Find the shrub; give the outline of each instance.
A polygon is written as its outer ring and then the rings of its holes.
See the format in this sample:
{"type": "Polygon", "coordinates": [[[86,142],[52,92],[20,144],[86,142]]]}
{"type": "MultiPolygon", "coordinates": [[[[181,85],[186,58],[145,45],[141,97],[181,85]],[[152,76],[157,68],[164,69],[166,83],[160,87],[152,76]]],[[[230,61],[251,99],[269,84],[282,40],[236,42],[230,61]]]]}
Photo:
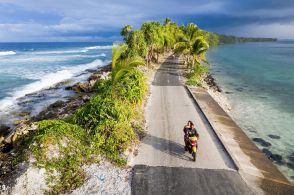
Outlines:
{"type": "Polygon", "coordinates": [[[73,118],[73,122],[80,125],[86,129],[88,133],[92,140],[92,145],[97,149],[102,151],[108,157],[113,161],[119,163],[124,163],[124,161],[119,157],[120,153],[124,151],[135,139],[135,134],[133,128],[132,130],[131,121],[134,113],[133,112],[130,105],[119,100],[111,97],[103,97],[99,95],[96,95],[85,105],[78,110],[75,114],[73,118]]]}
{"type": "Polygon", "coordinates": [[[207,67],[197,63],[198,64],[195,64],[192,68],[191,72],[189,73],[188,73],[187,77],[188,79],[186,83],[188,85],[200,86],[201,85],[201,81],[202,75],[208,72],[208,68],[207,67]]]}
{"type": "Polygon", "coordinates": [[[131,117],[126,104],[124,104],[118,100],[108,96],[109,97],[103,97],[103,95],[97,94],[87,103],[85,105],[78,109],[73,118],[73,122],[85,128],[89,134],[94,135],[96,134],[95,130],[99,125],[103,125],[107,123],[108,121],[113,120],[118,122],[121,121],[127,120],[131,117]]]}
{"type": "Polygon", "coordinates": [[[97,80],[94,86],[95,89],[97,93],[101,94],[99,95],[105,95],[103,96],[110,95],[110,92],[112,87],[112,83],[111,79],[100,79],[98,80],[97,80]]]}
{"type": "Polygon", "coordinates": [[[68,192],[80,186],[84,180],[84,173],[80,166],[88,160],[91,153],[89,149],[89,140],[87,139],[86,132],[81,127],[58,120],[45,120],[38,123],[38,127],[39,127],[34,136],[34,143],[31,147],[33,155],[36,159],[37,166],[46,168],[49,178],[48,182],[51,189],[49,193],[56,194],[68,192]],[[58,174],[54,174],[55,171],[58,174]]]}
{"type": "Polygon", "coordinates": [[[147,90],[146,79],[143,73],[139,70],[135,68],[130,69],[132,70],[128,70],[115,82],[113,87],[114,95],[119,98],[125,101],[127,101],[131,103],[141,103],[144,98],[146,94],[147,90]]]}

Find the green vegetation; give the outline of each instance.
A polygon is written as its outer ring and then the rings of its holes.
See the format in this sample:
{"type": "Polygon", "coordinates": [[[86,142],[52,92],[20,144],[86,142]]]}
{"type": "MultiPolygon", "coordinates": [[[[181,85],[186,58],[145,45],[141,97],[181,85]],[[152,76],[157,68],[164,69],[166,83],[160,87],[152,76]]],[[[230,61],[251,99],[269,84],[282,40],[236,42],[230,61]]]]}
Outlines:
{"type": "Polygon", "coordinates": [[[56,194],[69,192],[83,183],[84,175],[82,165],[99,161],[98,155],[102,155],[106,157],[112,162],[122,166],[127,162],[123,155],[124,151],[128,148],[144,135],[144,130],[142,104],[147,92],[146,75],[140,70],[147,69],[139,66],[149,67],[154,62],[158,62],[159,56],[166,52],[173,52],[183,56],[188,69],[188,83],[193,84],[198,84],[202,74],[207,70],[206,66],[200,64],[200,62],[205,61],[205,53],[209,47],[209,42],[215,41],[214,35],[200,29],[195,24],[189,24],[186,26],[179,26],[169,19],[166,19],[163,25],[158,22],[149,22],[143,23],[139,29],[133,29],[129,24],[122,29],[121,34],[124,38],[125,43],[118,44],[113,46],[112,55],[112,70],[110,79],[98,80],[95,84],[96,95],[92,96],[89,102],[79,108],[71,117],[60,120],[46,120],[38,123],[38,130],[30,133],[21,139],[18,145],[19,153],[16,163],[30,155],[36,160],[35,164],[39,167],[46,168],[48,177],[48,183],[51,189],[48,193],[56,194]]]}
{"type": "Polygon", "coordinates": [[[46,121],[42,121],[38,123],[39,128],[34,135],[34,143],[31,147],[32,153],[36,160],[36,166],[46,168],[48,177],[48,184],[52,187],[52,191],[48,192],[49,193],[57,194],[69,191],[79,186],[83,183],[84,175],[83,171],[81,167],[84,163],[90,161],[90,155],[92,152],[90,149],[90,144],[85,131],[77,125],[70,124],[63,121],[55,120],[50,120],[46,121]]]}
{"type": "Polygon", "coordinates": [[[81,165],[99,161],[98,155],[102,155],[106,157],[115,164],[123,166],[127,162],[122,153],[144,135],[144,130],[142,104],[147,92],[146,77],[141,66],[151,67],[152,63],[158,61],[160,55],[168,52],[180,55],[187,67],[186,75],[188,85],[200,85],[202,76],[208,71],[205,54],[209,47],[209,45],[213,46],[224,42],[224,37],[215,33],[208,32],[198,28],[195,24],[191,24],[179,26],[167,18],[163,24],[156,22],[146,22],[138,29],[134,29],[129,24],[122,29],[121,34],[124,38],[124,43],[114,45],[112,51],[112,71],[110,79],[100,80],[95,83],[96,94],[84,105],[79,108],[71,117],[60,120],[46,120],[38,123],[38,130],[31,132],[20,140],[17,145],[18,153],[15,163],[24,160],[31,154],[36,161],[37,166],[46,168],[51,189],[48,193],[53,194],[69,192],[83,183],[84,175],[81,165]]]}
{"type": "Polygon", "coordinates": [[[236,43],[253,42],[273,42],[278,40],[275,38],[258,38],[242,37],[238,37],[230,35],[224,35],[215,33],[216,35],[217,37],[218,35],[219,44],[229,44],[236,43]]]}

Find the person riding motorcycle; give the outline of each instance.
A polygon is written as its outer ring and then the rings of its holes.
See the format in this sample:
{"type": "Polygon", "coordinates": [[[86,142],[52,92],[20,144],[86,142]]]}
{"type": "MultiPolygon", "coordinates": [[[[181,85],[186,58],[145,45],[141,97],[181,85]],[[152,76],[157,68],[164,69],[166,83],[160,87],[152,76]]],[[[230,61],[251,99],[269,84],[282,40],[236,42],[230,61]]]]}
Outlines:
{"type": "Polygon", "coordinates": [[[199,135],[197,131],[194,126],[194,124],[190,121],[188,121],[188,124],[184,127],[184,131],[185,135],[184,134],[185,148],[186,152],[188,149],[188,144],[190,144],[189,141],[189,137],[191,137],[196,136],[199,140],[199,135]]]}

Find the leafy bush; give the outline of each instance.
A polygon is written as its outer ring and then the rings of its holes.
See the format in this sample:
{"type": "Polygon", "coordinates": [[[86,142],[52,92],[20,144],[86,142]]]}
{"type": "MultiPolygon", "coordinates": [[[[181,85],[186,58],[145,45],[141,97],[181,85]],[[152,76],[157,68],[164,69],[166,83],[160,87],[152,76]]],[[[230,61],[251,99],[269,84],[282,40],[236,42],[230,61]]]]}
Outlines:
{"type": "Polygon", "coordinates": [[[123,100],[133,103],[141,103],[144,98],[146,94],[147,90],[146,79],[143,73],[139,70],[135,68],[130,69],[132,70],[126,70],[122,75],[115,83],[113,87],[114,92],[115,96],[123,100]]]}
{"type": "Polygon", "coordinates": [[[49,185],[53,189],[48,193],[55,194],[68,192],[82,185],[84,178],[84,173],[80,166],[88,160],[91,153],[90,151],[89,141],[84,130],[77,125],[70,124],[59,120],[45,120],[38,123],[38,127],[39,127],[34,136],[34,143],[31,147],[34,158],[35,156],[37,166],[46,168],[49,179],[49,185]],[[59,174],[52,174],[55,172],[59,174]]]}
{"type": "Polygon", "coordinates": [[[200,86],[201,85],[201,81],[202,75],[208,72],[208,68],[207,67],[197,63],[192,67],[192,70],[188,73],[187,77],[188,79],[186,83],[188,85],[200,86]]]}
{"type": "Polygon", "coordinates": [[[125,150],[135,139],[135,134],[132,128],[131,123],[133,113],[130,105],[119,100],[111,97],[103,97],[99,95],[96,95],[85,105],[78,110],[75,114],[73,118],[73,122],[80,125],[85,128],[92,139],[92,144],[95,148],[100,150],[106,154],[110,159],[118,163],[122,163],[121,157],[119,159],[119,154],[125,150]]]}
{"type": "Polygon", "coordinates": [[[35,150],[35,154],[39,154],[36,156],[38,161],[39,160],[45,160],[46,148],[49,145],[54,145],[56,144],[60,146],[60,149],[68,149],[72,147],[72,151],[77,153],[80,152],[75,150],[81,148],[76,146],[81,146],[87,145],[86,133],[85,130],[77,125],[70,124],[60,120],[43,120],[45,121],[38,122],[38,127],[39,127],[35,134],[34,139],[35,142],[40,145],[41,145],[45,146],[40,148],[39,147],[35,148],[36,144],[32,147],[37,150],[35,150]],[[66,145],[66,148],[62,146],[62,142],[71,143],[66,145]]]}
{"type": "Polygon", "coordinates": [[[89,134],[93,135],[97,134],[96,133],[95,129],[100,126],[98,125],[103,125],[107,123],[108,121],[113,120],[118,122],[121,121],[127,120],[131,117],[126,104],[124,104],[118,100],[111,97],[102,97],[104,96],[99,94],[94,96],[91,100],[82,107],[78,109],[73,118],[73,122],[85,128],[89,134]]]}
{"type": "Polygon", "coordinates": [[[111,87],[112,87],[112,83],[111,79],[99,79],[101,80],[97,80],[94,86],[95,89],[97,93],[99,93],[101,95],[110,95],[111,87]]]}
{"type": "Polygon", "coordinates": [[[201,86],[201,80],[200,82],[201,77],[195,75],[190,77],[189,77],[187,81],[186,82],[187,85],[196,86],[201,86]]]}

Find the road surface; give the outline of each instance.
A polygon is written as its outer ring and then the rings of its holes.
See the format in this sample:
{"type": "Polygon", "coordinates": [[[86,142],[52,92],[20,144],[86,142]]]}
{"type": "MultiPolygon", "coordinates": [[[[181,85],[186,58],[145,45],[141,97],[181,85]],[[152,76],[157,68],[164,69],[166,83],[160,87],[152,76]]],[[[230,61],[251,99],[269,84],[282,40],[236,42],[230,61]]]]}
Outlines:
{"type": "Polygon", "coordinates": [[[151,86],[151,95],[147,107],[146,115],[147,129],[147,136],[143,139],[139,149],[138,155],[130,163],[134,168],[134,176],[132,182],[132,194],[214,194],[218,192],[221,194],[251,194],[251,191],[239,175],[233,162],[226,152],[209,125],[197,107],[189,96],[181,80],[181,68],[185,67],[179,63],[177,59],[168,58],[157,71],[151,86]],[[193,122],[200,135],[199,146],[196,163],[192,161],[192,156],[184,150],[183,132],[182,129],[189,119],[193,122]]]}

